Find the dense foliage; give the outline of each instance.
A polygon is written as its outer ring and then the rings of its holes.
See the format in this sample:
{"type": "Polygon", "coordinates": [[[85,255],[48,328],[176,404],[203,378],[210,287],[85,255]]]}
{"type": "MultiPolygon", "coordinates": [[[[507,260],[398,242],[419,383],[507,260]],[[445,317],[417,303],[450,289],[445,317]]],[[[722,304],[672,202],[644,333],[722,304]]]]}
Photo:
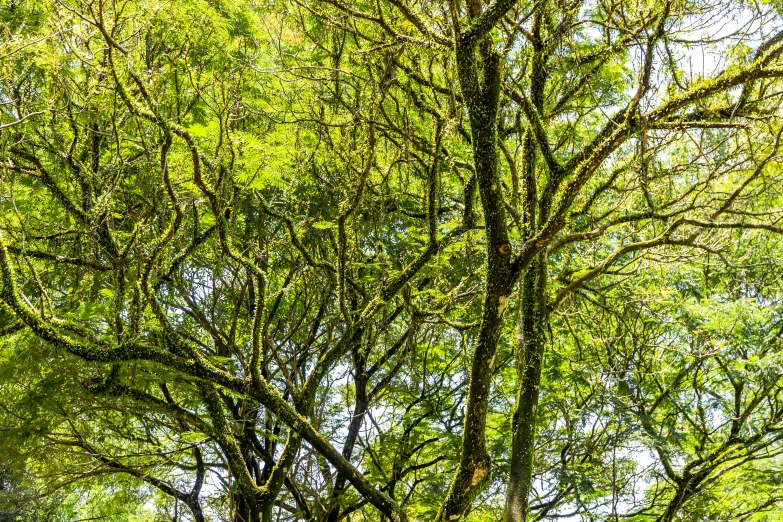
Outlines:
{"type": "Polygon", "coordinates": [[[715,520],[779,520],[783,515],[783,198],[781,99],[783,92],[783,5],[739,0],[283,0],[274,2],[95,0],[13,0],[0,10],[0,520],[350,521],[715,520]]]}

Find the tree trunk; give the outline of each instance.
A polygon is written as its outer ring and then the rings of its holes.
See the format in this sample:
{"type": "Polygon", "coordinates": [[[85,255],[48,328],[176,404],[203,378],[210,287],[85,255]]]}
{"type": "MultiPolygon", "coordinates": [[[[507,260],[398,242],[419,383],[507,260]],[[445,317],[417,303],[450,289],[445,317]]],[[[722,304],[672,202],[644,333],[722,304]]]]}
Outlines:
{"type": "MultiPolygon", "coordinates": [[[[354,381],[356,389],[355,397],[356,401],[342,453],[347,460],[351,458],[369,403],[367,392],[366,355],[364,344],[358,343],[354,346],[353,355],[355,376],[354,381]]],[[[337,522],[340,512],[340,500],[346,489],[347,478],[339,472],[335,479],[334,486],[330,503],[330,508],[325,517],[328,522],[337,522]]]]}
{"type": "Polygon", "coordinates": [[[475,48],[457,48],[457,59],[461,88],[468,105],[476,176],[484,214],[487,249],[487,281],[481,326],[472,361],[460,461],[447,497],[436,519],[443,522],[452,522],[463,517],[478,494],[490,478],[490,458],[486,449],[485,433],[489,394],[496,350],[503,323],[503,315],[508,304],[512,283],[510,264],[511,250],[506,227],[504,202],[498,169],[497,120],[501,74],[500,56],[487,45],[482,45],[480,62],[475,48]],[[483,74],[479,77],[479,64],[483,74]]]}
{"type": "Polygon", "coordinates": [[[518,359],[517,368],[519,383],[516,408],[513,416],[512,437],[512,452],[509,484],[507,489],[504,522],[526,522],[533,469],[536,419],[543,356],[545,345],[545,326],[547,318],[546,301],[546,257],[541,253],[525,274],[522,287],[519,312],[518,359]]]}

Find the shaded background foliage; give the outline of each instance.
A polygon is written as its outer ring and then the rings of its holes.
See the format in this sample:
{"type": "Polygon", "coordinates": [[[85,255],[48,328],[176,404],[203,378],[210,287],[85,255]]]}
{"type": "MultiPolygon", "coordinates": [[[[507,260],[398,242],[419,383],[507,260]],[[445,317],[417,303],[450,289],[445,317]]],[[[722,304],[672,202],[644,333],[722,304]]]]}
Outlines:
{"type": "Polygon", "coordinates": [[[0,517],[27,520],[546,520],[773,520],[780,515],[781,388],[780,139],[781,13],[776,3],[687,1],[611,2],[325,2],[19,2],[3,7],[0,46],[0,216],[3,307],[0,311],[0,517]]]}

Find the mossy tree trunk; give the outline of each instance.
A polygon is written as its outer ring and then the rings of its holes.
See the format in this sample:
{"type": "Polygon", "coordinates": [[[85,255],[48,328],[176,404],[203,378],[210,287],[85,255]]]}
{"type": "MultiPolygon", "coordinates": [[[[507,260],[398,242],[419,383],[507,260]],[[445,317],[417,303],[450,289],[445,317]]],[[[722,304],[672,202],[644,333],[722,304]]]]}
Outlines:
{"type": "Polygon", "coordinates": [[[487,255],[486,287],[480,329],[472,360],[460,460],[447,497],[436,519],[443,522],[461,519],[469,509],[474,499],[490,478],[491,464],[485,441],[486,420],[492,373],[498,342],[503,324],[503,316],[509,301],[513,283],[511,264],[512,252],[507,230],[505,205],[499,171],[498,126],[498,111],[502,77],[502,56],[496,51],[480,28],[493,13],[489,10],[481,13],[479,2],[471,2],[470,7],[474,22],[470,29],[459,37],[456,47],[457,65],[461,89],[469,114],[475,171],[479,194],[484,214],[487,255]]]}

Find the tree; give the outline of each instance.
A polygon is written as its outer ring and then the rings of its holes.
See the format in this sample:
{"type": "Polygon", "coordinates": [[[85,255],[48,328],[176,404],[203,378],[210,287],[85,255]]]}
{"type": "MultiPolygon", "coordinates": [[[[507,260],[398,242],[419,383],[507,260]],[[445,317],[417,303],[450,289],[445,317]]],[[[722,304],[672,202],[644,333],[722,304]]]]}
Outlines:
{"type": "Polygon", "coordinates": [[[465,518],[522,521],[573,512],[587,519],[751,517],[778,504],[771,475],[780,446],[780,234],[779,104],[783,34],[778,6],[703,1],[607,2],[357,2],[293,0],[279,5],[60,1],[11,5],[3,14],[0,124],[3,155],[2,276],[4,381],[3,429],[17,444],[13,466],[33,462],[34,483],[47,492],[110,474],[128,477],[128,489],[156,491],[176,516],[205,521],[208,512],[242,521],[281,518],[336,521],[356,516],[452,521],[465,518]],[[753,476],[756,492],[729,506],[722,492],[740,476],[753,476]]]}

